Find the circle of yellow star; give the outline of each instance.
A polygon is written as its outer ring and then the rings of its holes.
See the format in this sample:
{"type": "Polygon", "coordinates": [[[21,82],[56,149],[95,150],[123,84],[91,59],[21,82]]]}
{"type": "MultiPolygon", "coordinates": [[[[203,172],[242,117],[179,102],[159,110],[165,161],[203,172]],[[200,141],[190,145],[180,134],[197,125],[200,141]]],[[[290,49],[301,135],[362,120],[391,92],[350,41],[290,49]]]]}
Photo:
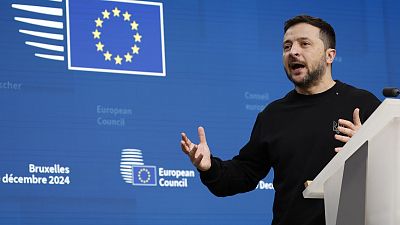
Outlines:
{"type": "Polygon", "coordinates": [[[103,54],[105,58],[105,61],[111,61],[112,54],[108,53],[110,52],[108,50],[107,52],[103,54]]]}
{"type": "Polygon", "coordinates": [[[110,51],[106,49],[104,44],[100,41],[101,37],[101,29],[106,19],[110,19],[111,12],[113,15],[113,17],[119,17],[123,16],[123,21],[127,21],[130,25],[131,29],[136,31],[135,36],[133,34],[134,42],[141,42],[142,37],[138,31],[139,24],[133,19],[131,23],[132,14],[127,11],[121,15],[121,10],[116,7],[110,11],[106,9],[100,13],[103,15],[94,20],[96,29],[92,33],[94,39],[100,39],[95,45],[98,52],[102,52],[105,61],[114,61],[116,65],[122,65],[123,61],[132,63],[134,55],[139,53],[140,48],[135,44],[131,48],[132,52],[129,51],[125,54],[121,54],[121,57],[118,53],[114,58],[110,51]]]}
{"type": "Polygon", "coordinates": [[[122,12],[116,7],[111,11],[113,12],[113,16],[115,17],[119,17],[120,16],[120,12],[122,12]]]}
{"type": "Polygon", "coordinates": [[[146,168],[142,168],[138,171],[138,175],[137,173],[139,181],[144,184],[148,183],[151,179],[151,175],[149,170],[146,168]],[[144,175],[146,179],[143,179],[142,176],[143,172],[145,175],[144,175]]]}
{"type": "Polygon", "coordinates": [[[142,36],[138,33],[137,32],[134,36],[135,42],[141,42],[141,40],[142,36]]]}
{"type": "Polygon", "coordinates": [[[115,58],[114,56],[115,64],[117,64],[121,65],[122,63],[122,59],[118,54],[115,58]]]}

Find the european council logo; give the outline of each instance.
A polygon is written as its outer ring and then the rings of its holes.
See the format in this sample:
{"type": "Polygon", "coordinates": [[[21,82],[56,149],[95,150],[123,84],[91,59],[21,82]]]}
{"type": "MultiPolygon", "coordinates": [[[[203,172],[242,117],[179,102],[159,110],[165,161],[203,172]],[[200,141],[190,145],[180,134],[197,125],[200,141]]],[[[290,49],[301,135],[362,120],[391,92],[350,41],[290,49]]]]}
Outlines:
{"type": "Polygon", "coordinates": [[[29,12],[32,17],[14,17],[15,20],[29,25],[30,29],[20,29],[19,32],[35,38],[39,37],[42,42],[25,41],[25,44],[36,48],[35,56],[46,59],[64,61],[67,57],[68,69],[73,70],[114,73],[162,76],[166,76],[165,61],[165,54],[163,24],[163,12],[162,3],[124,0],[65,0],[66,24],[66,32],[64,31],[63,8],[62,0],[50,0],[57,3],[59,7],[51,7],[40,5],[32,5],[12,4],[13,8],[29,12]],[[63,45],[64,40],[63,32],[67,34],[66,49],[63,45]]]}
{"type": "Polygon", "coordinates": [[[121,175],[125,182],[137,186],[157,186],[157,181],[156,166],[149,166],[144,164],[142,153],[141,149],[122,149],[121,155],[120,170],[121,175]]]}
{"type": "Polygon", "coordinates": [[[156,167],[154,166],[134,166],[133,169],[133,185],[153,186],[156,186],[157,182],[156,171],[156,167]]]}

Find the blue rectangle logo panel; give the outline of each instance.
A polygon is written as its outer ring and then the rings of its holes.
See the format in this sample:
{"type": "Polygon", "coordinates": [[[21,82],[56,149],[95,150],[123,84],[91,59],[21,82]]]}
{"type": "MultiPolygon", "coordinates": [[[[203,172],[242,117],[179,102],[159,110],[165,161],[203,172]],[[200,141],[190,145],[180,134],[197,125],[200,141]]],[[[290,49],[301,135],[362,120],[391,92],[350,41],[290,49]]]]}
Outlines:
{"type": "Polygon", "coordinates": [[[156,167],[154,166],[133,166],[133,185],[146,186],[156,186],[157,184],[157,180],[156,167]]]}
{"type": "Polygon", "coordinates": [[[98,72],[119,73],[145,75],[165,76],[165,62],[162,3],[158,3],[137,1],[126,1],[122,0],[116,1],[86,0],[67,0],[67,20],[68,50],[68,68],[72,70],[93,71],[98,72]]]}

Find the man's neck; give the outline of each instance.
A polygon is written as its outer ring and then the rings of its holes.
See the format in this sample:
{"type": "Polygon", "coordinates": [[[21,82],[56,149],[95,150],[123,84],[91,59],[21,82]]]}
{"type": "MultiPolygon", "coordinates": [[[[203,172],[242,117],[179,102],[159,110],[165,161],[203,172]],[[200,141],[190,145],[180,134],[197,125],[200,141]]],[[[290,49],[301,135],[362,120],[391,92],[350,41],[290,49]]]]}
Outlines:
{"type": "Polygon", "coordinates": [[[297,93],[305,95],[311,95],[318,94],[324,92],[328,90],[334,86],[336,82],[330,77],[328,78],[330,79],[321,79],[316,85],[306,88],[301,88],[297,86],[295,88],[297,92],[297,93]]]}

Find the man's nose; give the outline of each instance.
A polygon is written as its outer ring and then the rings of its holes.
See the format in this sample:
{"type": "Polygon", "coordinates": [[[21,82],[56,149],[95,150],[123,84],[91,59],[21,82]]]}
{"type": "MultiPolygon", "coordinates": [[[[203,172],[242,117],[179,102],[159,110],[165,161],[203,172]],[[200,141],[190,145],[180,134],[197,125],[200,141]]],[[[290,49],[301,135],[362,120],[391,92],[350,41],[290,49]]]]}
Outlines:
{"type": "Polygon", "coordinates": [[[293,44],[290,49],[290,52],[289,52],[291,56],[293,56],[298,57],[300,54],[300,48],[297,44],[293,44]]]}

